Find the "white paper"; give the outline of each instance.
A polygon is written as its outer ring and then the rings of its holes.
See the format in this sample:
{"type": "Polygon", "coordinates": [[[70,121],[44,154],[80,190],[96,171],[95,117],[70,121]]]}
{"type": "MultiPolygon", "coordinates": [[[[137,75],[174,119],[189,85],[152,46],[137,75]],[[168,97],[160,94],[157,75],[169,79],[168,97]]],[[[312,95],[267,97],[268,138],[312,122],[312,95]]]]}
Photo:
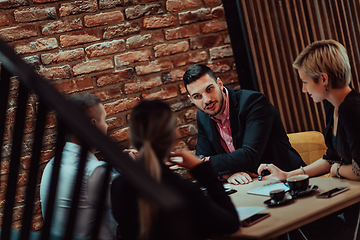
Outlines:
{"type": "Polygon", "coordinates": [[[267,208],[266,207],[260,206],[245,206],[241,207],[236,207],[237,212],[239,217],[240,222],[241,221],[263,210],[267,208]]]}
{"type": "Polygon", "coordinates": [[[258,188],[248,191],[247,192],[248,194],[252,194],[266,196],[270,196],[270,191],[280,189],[284,189],[282,190],[288,191],[289,189],[290,188],[283,183],[275,183],[273,184],[258,188]]]}

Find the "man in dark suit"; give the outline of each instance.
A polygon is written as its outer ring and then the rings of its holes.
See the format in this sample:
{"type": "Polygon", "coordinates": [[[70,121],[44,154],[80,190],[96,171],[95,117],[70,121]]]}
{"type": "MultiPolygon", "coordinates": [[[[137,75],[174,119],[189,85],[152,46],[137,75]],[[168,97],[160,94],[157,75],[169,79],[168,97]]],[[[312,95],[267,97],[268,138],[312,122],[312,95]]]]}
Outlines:
{"type": "Polygon", "coordinates": [[[235,90],[223,86],[221,79],[216,77],[212,70],[206,66],[201,64],[197,64],[188,68],[183,77],[184,84],[189,94],[189,99],[200,109],[197,113],[198,135],[196,154],[201,157],[205,161],[209,161],[219,176],[225,178],[228,182],[236,184],[243,184],[251,182],[258,168],[261,163],[272,163],[285,171],[293,170],[306,165],[302,160],[299,154],[292,148],[290,144],[278,112],[263,94],[258,92],[247,90],[235,90]]]}

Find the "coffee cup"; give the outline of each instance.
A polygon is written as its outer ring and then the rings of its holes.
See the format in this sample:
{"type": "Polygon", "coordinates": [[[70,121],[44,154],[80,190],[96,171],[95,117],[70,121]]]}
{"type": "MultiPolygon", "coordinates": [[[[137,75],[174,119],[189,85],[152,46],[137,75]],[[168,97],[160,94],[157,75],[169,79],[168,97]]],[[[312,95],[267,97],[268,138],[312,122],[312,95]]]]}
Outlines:
{"type": "Polygon", "coordinates": [[[305,175],[298,175],[290,177],[286,179],[291,192],[294,193],[300,192],[302,191],[306,191],[308,187],[309,183],[309,176],[304,174],[305,175]]]}
{"type": "Polygon", "coordinates": [[[276,189],[278,190],[274,190],[270,191],[270,195],[271,199],[272,200],[276,202],[279,202],[283,200],[285,196],[285,191],[282,189],[276,189]]]}

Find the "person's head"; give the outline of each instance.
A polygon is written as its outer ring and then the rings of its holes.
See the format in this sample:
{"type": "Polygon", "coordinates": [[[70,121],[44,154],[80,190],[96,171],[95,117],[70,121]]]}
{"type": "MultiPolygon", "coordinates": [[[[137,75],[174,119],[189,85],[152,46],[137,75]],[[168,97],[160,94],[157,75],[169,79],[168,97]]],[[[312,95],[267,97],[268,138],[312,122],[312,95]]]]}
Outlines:
{"type": "Polygon", "coordinates": [[[220,116],[223,112],[225,108],[225,94],[223,91],[223,84],[220,78],[216,78],[215,74],[210,68],[205,65],[201,64],[197,64],[188,68],[184,74],[183,79],[184,85],[188,92],[188,96],[191,102],[195,104],[200,110],[214,117],[220,116]]]}
{"type": "Polygon", "coordinates": [[[349,59],[344,46],[335,40],[320,40],[322,41],[317,41],[310,44],[299,54],[293,64],[293,68],[297,71],[300,78],[303,82],[303,92],[308,92],[316,103],[324,99],[320,96],[325,96],[327,92],[332,89],[340,89],[346,87],[350,84],[351,74],[351,69],[349,59]]]}
{"type": "MultiPolygon", "coordinates": [[[[176,124],[170,108],[165,102],[158,100],[153,100],[151,101],[143,101],[133,109],[130,118],[130,138],[133,146],[139,151],[137,155],[136,160],[139,164],[143,165],[146,170],[155,180],[160,181],[161,179],[161,173],[160,162],[163,162],[169,155],[175,141],[176,133],[176,124]]],[[[138,198],[139,208],[140,230],[140,239],[146,239],[149,237],[157,208],[144,198],[140,197],[138,198]]]]}
{"type": "MultiPolygon", "coordinates": [[[[101,100],[96,96],[91,94],[75,94],[68,98],[68,101],[79,109],[89,118],[91,123],[95,125],[100,131],[106,135],[108,126],[106,122],[106,112],[103,105],[101,100]]],[[[74,136],[71,135],[69,136],[70,140],[74,139],[74,136]]]]}

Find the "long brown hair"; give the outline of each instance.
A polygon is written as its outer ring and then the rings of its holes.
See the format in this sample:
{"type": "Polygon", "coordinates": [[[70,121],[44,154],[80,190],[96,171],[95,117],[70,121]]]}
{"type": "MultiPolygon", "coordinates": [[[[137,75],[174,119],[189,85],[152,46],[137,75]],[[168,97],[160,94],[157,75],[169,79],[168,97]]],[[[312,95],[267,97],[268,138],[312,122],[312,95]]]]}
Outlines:
{"type": "MultiPolygon", "coordinates": [[[[175,140],[175,122],[170,107],[165,102],[158,100],[154,100],[152,101],[144,101],[135,107],[130,117],[130,136],[132,144],[139,151],[136,159],[149,173],[156,181],[161,182],[161,173],[160,162],[165,160],[168,157],[175,140]]],[[[140,226],[139,239],[148,239],[151,233],[152,227],[152,220],[156,218],[157,211],[156,207],[143,197],[139,196],[138,198],[140,226]]]]}

